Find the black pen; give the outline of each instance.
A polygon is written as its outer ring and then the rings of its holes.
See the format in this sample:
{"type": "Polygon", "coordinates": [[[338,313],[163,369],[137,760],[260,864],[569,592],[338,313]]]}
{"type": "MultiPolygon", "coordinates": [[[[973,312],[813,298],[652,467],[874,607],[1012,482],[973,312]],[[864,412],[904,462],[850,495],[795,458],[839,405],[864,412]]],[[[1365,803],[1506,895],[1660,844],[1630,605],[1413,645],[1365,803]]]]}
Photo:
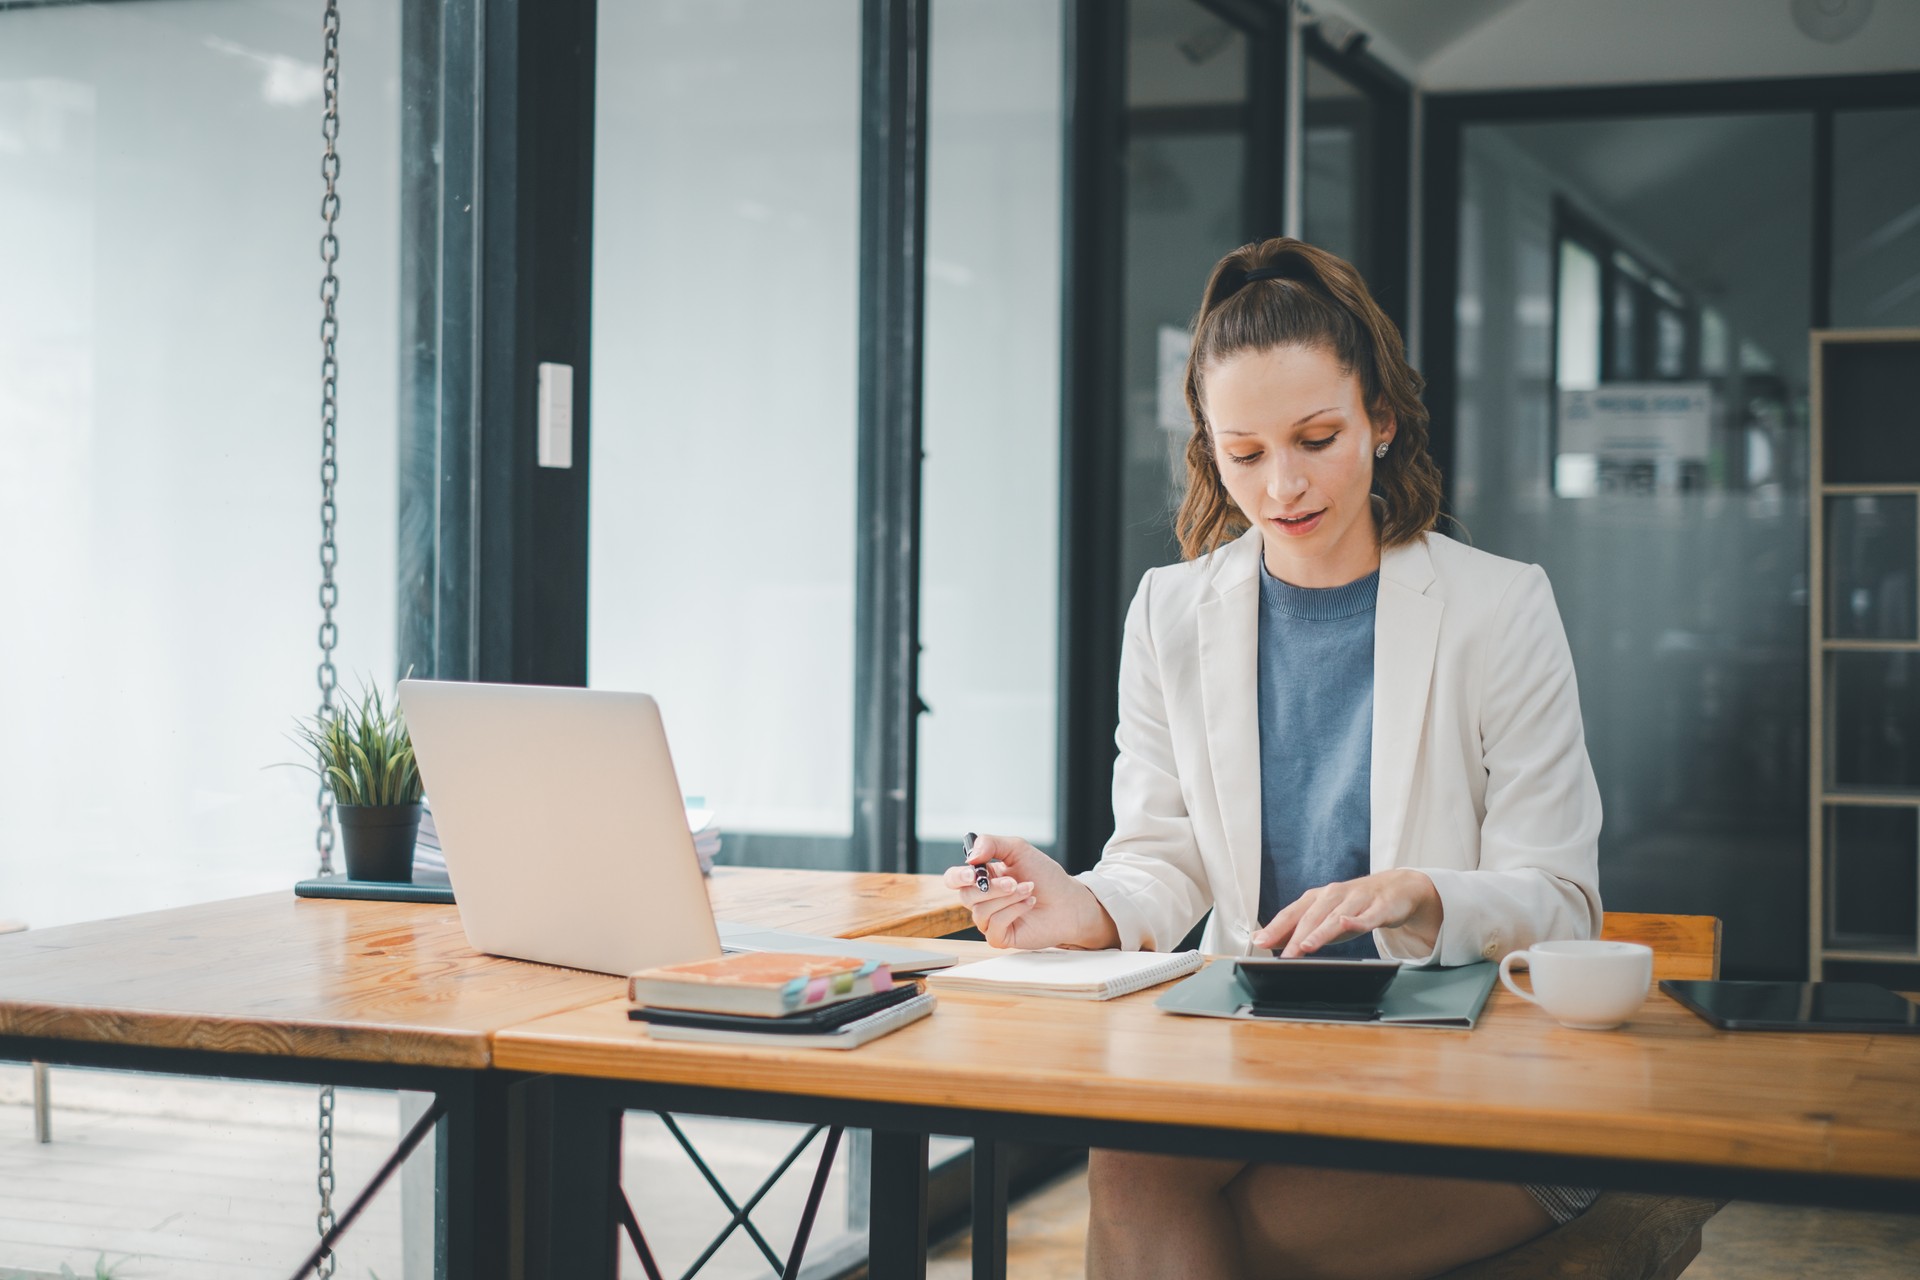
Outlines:
{"type": "MultiPolygon", "coordinates": [[[[991,877],[988,863],[983,863],[974,867],[975,877],[975,886],[978,891],[984,893],[989,891],[991,877]]],[[[978,834],[969,831],[963,838],[963,852],[970,859],[978,834]]]]}

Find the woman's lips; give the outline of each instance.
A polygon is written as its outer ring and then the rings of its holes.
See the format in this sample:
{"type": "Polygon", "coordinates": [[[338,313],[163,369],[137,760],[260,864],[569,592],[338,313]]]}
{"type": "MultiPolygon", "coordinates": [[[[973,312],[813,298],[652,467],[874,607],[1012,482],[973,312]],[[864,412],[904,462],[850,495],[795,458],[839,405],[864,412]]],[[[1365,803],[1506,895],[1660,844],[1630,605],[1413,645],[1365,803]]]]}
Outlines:
{"type": "Polygon", "coordinates": [[[1323,509],[1298,520],[1289,520],[1277,517],[1270,517],[1268,522],[1284,533],[1293,536],[1303,536],[1313,531],[1321,521],[1325,513],[1323,509]]]}

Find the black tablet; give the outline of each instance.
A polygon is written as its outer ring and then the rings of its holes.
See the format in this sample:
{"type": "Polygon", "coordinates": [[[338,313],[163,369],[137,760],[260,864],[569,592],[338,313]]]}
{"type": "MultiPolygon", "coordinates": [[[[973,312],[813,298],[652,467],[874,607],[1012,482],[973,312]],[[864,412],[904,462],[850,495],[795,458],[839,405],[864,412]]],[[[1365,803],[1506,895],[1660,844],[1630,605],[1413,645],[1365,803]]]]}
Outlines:
{"type": "Polygon", "coordinates": [[[1833,1031],[1885,1033],[1920,1033],[1920,1004],[1874,984],[1853,982],[1797,983],[1793,982],[1661,980],[1660,989],[1716,1027],[1739,1030],[1833,1031]]]}
{"type": "Polygon", "coordinates": [[[1241,958],[1234,961],[1236,977],[1252,998],[1249,1012],[1256,1016],[1292,1017],[1305,1015],[1366,1021],[1377,1016],[1380,1002],[1402,963],[1393,959],[1241,958]]]}

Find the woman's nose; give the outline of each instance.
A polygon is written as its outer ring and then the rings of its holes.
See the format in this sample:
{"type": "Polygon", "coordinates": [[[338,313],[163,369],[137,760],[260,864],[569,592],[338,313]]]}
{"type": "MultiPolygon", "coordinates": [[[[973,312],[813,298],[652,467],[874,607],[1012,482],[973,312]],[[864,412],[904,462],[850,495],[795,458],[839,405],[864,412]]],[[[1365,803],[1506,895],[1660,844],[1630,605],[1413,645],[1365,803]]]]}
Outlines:
{"type": "Polygon", "coordinates": [[[1304,477],[1276,464],[1269,476],[1268,488],[1269,496],[1276,500],[1284,500],[1294,497],[1304,491],[1305,483],[1304,477]]]}

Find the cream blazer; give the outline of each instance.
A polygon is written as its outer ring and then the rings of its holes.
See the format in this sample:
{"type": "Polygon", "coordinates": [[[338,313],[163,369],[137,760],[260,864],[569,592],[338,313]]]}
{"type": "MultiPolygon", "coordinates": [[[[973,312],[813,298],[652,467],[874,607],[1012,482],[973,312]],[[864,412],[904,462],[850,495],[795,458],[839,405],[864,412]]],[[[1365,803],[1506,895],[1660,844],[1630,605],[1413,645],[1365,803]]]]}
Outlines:
{"type": "MultiPolygon", "coordinates": [[[[1376,616],[1371,764],[1371,870],[1416,866],[1431,878],[1444,905],[1442,929],[1431,951],[1398,929],[1374,932],[1381,955],[1447,966],[1494,958],[1541,940],[1595,937],[1602,922],[1596,863],[1602,807],[1586,749],[1571,654],[1547,579],[1542,569],[1477,551],[1437,533],[1383,552],[1376,616]]],[[[1212,906],[1203,948],[1212,954],[1249,954],[1257,920],[1262,828],[1257,679],[1260,534],[1257,529],[1203,558],[1149,571],[1134,597],[1125,625],[1113,794],[1116,831],[1097,866],[1080,876],[1110,913],[1126,949],[1170,950],[1212,906]]]]}

